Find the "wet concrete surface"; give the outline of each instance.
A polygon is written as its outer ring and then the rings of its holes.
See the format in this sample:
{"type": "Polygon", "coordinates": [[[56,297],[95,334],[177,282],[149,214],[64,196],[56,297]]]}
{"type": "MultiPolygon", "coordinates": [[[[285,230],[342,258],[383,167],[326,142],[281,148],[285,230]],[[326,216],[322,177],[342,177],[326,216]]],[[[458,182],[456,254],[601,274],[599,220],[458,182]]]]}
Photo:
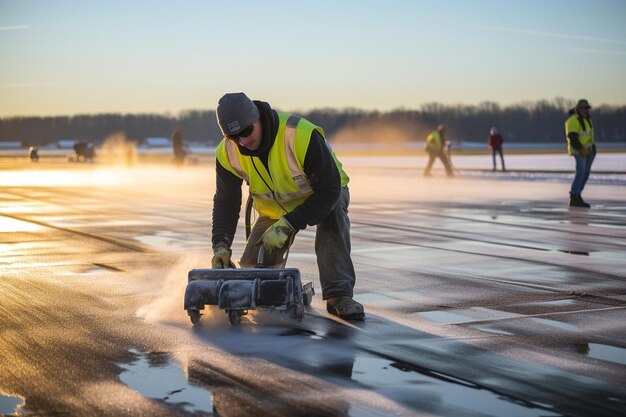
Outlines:
{"type": "MultiPolygon", "coordinates": [[[[187,270],[210,265],[210,227],[214,166],[207,164],[178,170],[165,167],[120,168],[50,164],[35,170],[23,162],[1,161],[0,192],[0,414],[102,416],[169,416],[173,415],[266,416],[619,416],[626,410],[626,193],[623,184],[590,184],[584,195],[592,210],[567,209],[569,183],[480,178],[423,178],[387,170],[372,172],[362,168],[350,170],[353,256],[358,278],[354,296],[366,306],[366,321],[348,323],[332,319],[324,310],[313,251],[314,228],[299,232],[287,266],[300,268],[304,281],[313,281],[318,292],[300,324],[273,312],[257,312],[245,316],[240,327],[231,327],[225,314],[213,308],[206,310],[200,326],[193,328],[181,306],[187,270]],[[14,179],[20,171],[28,172],[21,182],[14,179]]],[[[239,255],[244,247],[242,223],[233,250],[239,255]]]]}

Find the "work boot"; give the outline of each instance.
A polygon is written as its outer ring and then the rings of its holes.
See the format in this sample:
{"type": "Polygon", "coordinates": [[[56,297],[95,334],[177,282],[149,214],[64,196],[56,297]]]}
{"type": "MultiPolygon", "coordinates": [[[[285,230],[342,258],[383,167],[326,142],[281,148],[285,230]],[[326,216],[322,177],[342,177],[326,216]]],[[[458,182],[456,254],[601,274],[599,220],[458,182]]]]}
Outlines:
{"type": "Polygon", "coordinates": [[[327,311],[332,314],[336,315],[345,320],[363,320],[365,316],[363,305],[348,296],[341,296],[339,297],[334,297],[327,299],[327,311]]]}
{"type": "Polygon", "coordinates": [[[569,206],[571,207],[590,208],[590,205],[583,201],[582,197],[579,195],[570,194],[570,201],[569,206]]]}
{"type": "Polygon", "coordinates": [[[587,208],[590,208],[590,204],[586,203],[583,199],[581,194],[579,197],[581,202],[582,202],[583,206],[587,208]]]}

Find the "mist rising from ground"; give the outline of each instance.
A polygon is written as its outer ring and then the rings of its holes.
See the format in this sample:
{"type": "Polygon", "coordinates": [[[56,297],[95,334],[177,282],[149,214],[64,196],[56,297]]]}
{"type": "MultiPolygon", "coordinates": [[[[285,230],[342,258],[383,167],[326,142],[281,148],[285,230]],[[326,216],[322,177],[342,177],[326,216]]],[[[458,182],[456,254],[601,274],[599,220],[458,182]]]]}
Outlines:
{"type": "MultiPolygon", "coordinates": [[[[186,312],[183,308],[183,303],[188,271],[201,265],[207,261],[207,254],[190,254],[184,256],[168,270],[163,272],[160,287],[153,297],[153,301],[138,309],[137,316],[142,318],[149,322],[160,322],[184,324],[191,324],[190,320],[186,312]]],[[[210,315],[210,311],[206,309],[203,319],[210,315]]]]}
{"type": "Polygon", "coordinates": [[[332,144],[358,144],[362,143],[375,144],[404,144],[421,139],[417,132],[421,130],[420,126],[405,126],[383,121],[370,121],[348,126],[341,129],[332,136],[332,144]]]}
{"type": "Polygon", "coordinates": [[[128,139],[124,132],[117,132],[108,136],[99,147],[98,150],[100,154],[99,158],[104,159],[109,163],[120,165],[132,166],[137,163],[137,159],[136,142],[128,139]]]}

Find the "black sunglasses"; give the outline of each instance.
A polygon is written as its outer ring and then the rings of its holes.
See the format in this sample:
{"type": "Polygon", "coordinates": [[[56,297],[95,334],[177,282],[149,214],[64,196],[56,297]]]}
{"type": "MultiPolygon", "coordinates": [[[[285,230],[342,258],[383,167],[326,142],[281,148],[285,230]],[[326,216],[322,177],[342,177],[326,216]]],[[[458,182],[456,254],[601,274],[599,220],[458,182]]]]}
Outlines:
{"type": "Polygon", "coordinates": [[[253,133],[254,129],[254,125],[250,125],[236,134],[234,134],[226,135],[226,138],[236,142],[238,142],[240,138],[246,138],[250,136],[253,133]]]}

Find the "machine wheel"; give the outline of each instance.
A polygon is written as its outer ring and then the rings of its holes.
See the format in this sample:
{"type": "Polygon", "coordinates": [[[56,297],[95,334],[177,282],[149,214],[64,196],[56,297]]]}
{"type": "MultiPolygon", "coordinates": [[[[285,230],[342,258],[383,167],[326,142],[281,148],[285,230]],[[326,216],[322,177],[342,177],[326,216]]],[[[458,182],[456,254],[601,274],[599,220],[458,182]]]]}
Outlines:
{"type": "Polygon", "coordinates": [[[238,310],[228,310],[229,323],[230,321],[231,325],[239,325],[241,321],[241,312],[238,310]]]}
{"type": "Polygon", "coordinates": [[[310,305],[311,304],[313,295],[312,292],[305,290],[302,295],[303,297],[303,305],[306,306],[310,305]]]}
{"type": "Polygon", "coordinates": [[[303,305],[306,306],[311,305],[312,300],[314,293],[314,289],[311,282],[307,283],[303,285],[302,293],[302,297],[303,305]]]}
{"type": "Polygon", "coordinates": [[[292,309],[292,317],[298,321],[299,322],[301,322],[303,320],[304,316],[304,310],[303,306],[299,305],[295,305],[292,309]]]}
{"type": "Polygon", "coordinates": [[[190,318],[193,325],[197,325],[199,324],[201,315],[199,311],[197,310],[187,310],[190,318]]]}

